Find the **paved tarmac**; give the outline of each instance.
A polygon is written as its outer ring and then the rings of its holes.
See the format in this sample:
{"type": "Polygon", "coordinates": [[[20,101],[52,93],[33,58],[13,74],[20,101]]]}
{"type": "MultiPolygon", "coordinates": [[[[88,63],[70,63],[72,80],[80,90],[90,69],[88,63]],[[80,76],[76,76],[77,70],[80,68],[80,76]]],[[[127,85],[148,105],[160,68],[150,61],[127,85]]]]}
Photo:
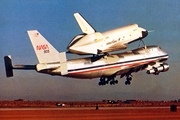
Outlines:
{"type": "Polygon", "coordinates": [[[173,112],[170,111],[170,107],[100,107],[97,111],[96,108],[88,107],[86,108],[0,108],[0,120],[103,120],[118,120],[122,119],[125,120],[157,120],[155,119],[162,120],[180,120],[180,110],[179,112],[177,108],[177,111],[173,112]]]}

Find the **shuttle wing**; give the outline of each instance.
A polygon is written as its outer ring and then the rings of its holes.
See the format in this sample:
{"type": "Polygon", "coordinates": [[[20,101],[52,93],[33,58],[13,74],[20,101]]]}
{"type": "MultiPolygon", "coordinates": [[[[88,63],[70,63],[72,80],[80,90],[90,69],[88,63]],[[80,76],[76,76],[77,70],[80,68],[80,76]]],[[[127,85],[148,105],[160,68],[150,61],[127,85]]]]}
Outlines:
{"type": "Polygon", "coordinates": [[[83,33],[89,34],[94,33],[95,33],[95,29],[82,17],[79,13],[75,13],[74,16],[80,27],[83,33]]]}

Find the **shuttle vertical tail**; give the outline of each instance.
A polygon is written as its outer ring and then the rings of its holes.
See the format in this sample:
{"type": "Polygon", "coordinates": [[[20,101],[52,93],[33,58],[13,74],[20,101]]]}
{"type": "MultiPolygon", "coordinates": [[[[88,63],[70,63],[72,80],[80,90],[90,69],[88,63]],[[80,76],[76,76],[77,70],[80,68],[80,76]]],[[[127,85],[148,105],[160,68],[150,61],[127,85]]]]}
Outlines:
{"type": "Polygon", "coordinates": [[[78,13],[75,13],[74,16],[80,27],[83,33],[89,34],[94,33],[96,32],[94,28],[78,13]]]}
{"type": "Polygon", "coordinates": [[[43,37],[37,30],[29,30],[31,31],[27,31],[31,42],[35,52],[38,59],[39,63],[48,63],[59,62],[60,60],[59,56],[59,52],[43,37]]]}

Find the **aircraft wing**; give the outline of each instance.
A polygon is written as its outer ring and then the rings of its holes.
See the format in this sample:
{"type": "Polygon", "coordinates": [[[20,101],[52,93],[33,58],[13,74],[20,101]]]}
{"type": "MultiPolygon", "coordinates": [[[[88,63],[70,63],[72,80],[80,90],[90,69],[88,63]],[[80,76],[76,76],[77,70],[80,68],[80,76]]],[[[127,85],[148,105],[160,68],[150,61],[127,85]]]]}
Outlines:
{"type": "Polygon", "coordinates": [[[133,72],[137,72],[145,69],[148,65],[142,64],[144,65],[140,65],[129,67],[124,67],[124,69],[122,70],[120,70],[115,74],[119,75],[117,74],[121,75],[121,78],[125,76],[131,75],[133,72]]]}
{"type": "Polygon", "coordinates": [[[145,70],[146,68],[147,72],[145,73],[149,74],[153,74],[157,75],[161,72],[164,72],[168,70],[169,69],[169,65],[163,62],[152,62],[148,63],[144,63],[136,64],[132,66],[128,66],[130,67],[126,66],[122,67],[121,70],[115,72],[117,73],[114,73],[117,75],[121,75],[121,78],[125,76],[129,76],[130,75],[134,72],[140,72],[138,71],[145,70]]]}
{"type": "Polygon", "coordinates": [[[96,32],[94,28],[78,13],[75,13],[74,16],[80,27],[83,33],[89,34],[94,33],[96,32]]]}

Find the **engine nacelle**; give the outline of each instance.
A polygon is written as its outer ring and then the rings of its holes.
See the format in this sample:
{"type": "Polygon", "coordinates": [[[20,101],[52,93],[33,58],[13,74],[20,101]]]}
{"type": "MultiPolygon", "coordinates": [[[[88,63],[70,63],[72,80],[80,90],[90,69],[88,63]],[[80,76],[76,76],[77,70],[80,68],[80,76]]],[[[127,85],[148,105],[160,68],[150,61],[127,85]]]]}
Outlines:
{"type": "Polygon", "coordinates": [[[147,72],[145,73],[150,74],[154,74],[156,72],[154,67],[153,69],[147,70],[147,72]]]}
{"type": "Polygon", "coordinates": [[[159,67],[157,67],[157,71],[161,72],[165,72],[169,70],[169,65],[167,64],[163,64],[159,67]]]}
{"type": "Polygon", "coordinates": [[[169,65],[167,64],[162,64],[158,67],[153,67],[152,69],[148,70],[147,69],[147,74],[153,74],[157,75],[161,72],[165,72],[169,70],[169,65]]]}

